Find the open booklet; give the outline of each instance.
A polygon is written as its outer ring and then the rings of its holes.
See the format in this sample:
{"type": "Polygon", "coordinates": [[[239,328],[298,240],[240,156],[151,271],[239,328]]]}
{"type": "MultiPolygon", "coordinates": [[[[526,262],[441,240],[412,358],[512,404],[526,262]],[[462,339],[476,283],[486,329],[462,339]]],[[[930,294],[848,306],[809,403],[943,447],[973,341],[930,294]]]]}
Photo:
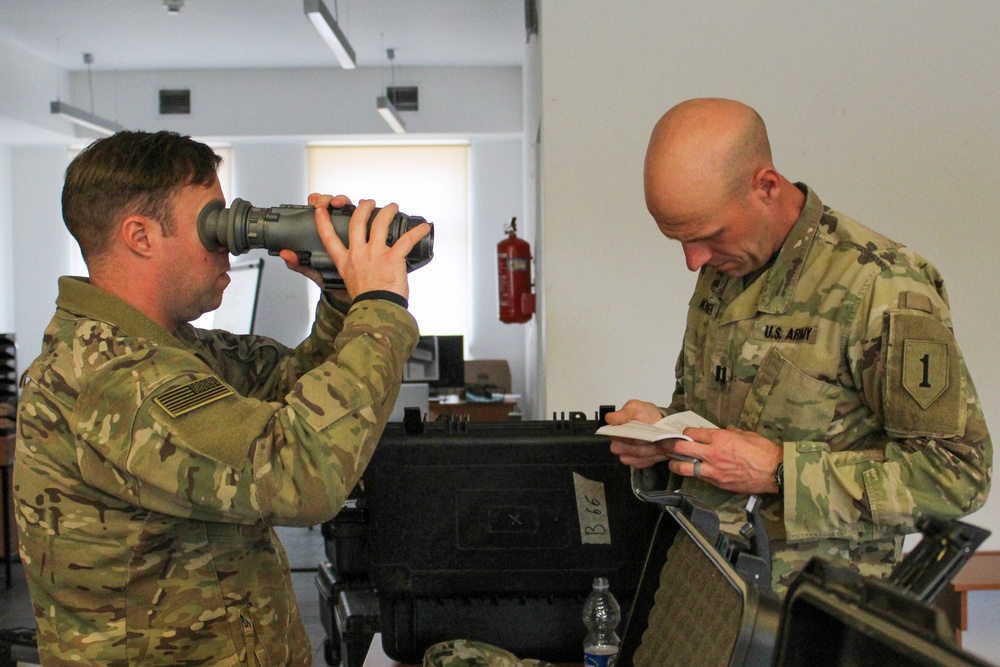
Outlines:
{"type": "MultiPolygon", "coordinates": [[[[668,439],[674,439],[693,440],[683,434],[683,430],[688,427],[705,428],[720,428],[692,411],[686,411],[667,416],[653,424],[649,424],[637,421],[633,421],[620,425],[606,425],[599,428],[595,433],[602,435],[653,442],[668,439]]],[[[698,460],[694,458],[677,454],[673,457],[682,460],[692,462],[698,460]]]]}

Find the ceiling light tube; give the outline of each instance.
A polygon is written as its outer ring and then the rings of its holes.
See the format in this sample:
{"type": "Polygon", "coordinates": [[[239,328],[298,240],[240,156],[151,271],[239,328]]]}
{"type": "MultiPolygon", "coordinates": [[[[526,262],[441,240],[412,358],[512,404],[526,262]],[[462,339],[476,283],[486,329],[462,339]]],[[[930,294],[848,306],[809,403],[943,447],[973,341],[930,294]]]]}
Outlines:
{"type": "Polygon", "coordinates": [[[379,113],[395,133],[401,134],[406,132],[405,125],[395,107],[386,96],[379,96],[377,99],[377,108],[379,113]]]}
{"type": "Polygon", "coordinates": [[[57,100],[50,103],[50,112],[53,114],[61,115],[77,125],[91,129],[100,133],[110,135],[125,129],[122,125],[87,112],[83,110],[57,100]]]}
{"type": "Polygon", "coordinates": [[[356,65],[355,52],[322,0],[304,0],[304,12],[311,21],[317,31],[336,57],[343,69],[354,69],[356,65]]]}

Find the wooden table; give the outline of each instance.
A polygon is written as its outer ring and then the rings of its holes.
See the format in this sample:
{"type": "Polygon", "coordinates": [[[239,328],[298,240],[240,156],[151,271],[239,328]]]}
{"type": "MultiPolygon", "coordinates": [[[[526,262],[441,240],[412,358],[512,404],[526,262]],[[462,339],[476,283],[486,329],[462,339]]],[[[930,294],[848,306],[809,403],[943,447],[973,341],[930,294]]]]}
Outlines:
{"type": "Polygon", "coordinates": [[[460,417],[468,416],[469,421],[482,421],[487,422],[508,421],[511,414],[517,406],[517,401],[479,402],[470,402],[462,400],[436,401],[432,399],[428,405],[428,420],[433,421],[440,415],[452,415],[460,417]]]}
{"type": "Polygon", "coordinates": [[[955,630],[957,643],[961,647],[962,632],[968,629],[968,595],[969,591],[1000,590],[1000,551],[981,551],[974,554],[936,599],[934,603],[945,611],[955,630]]]}

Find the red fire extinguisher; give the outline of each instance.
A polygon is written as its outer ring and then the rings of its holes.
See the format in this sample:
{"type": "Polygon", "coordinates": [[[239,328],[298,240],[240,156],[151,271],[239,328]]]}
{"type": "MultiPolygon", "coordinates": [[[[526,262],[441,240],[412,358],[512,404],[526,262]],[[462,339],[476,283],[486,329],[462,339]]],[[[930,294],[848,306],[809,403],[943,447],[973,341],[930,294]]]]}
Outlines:
{"type": "Polygon", "coordinates": [[[516,237],[516,216],[505,230],[508,236],[497,245],[499,304],[499,319],[505,323],[524,323],[530,319],[535,310],[535,296],[532,292],[531,265],[531,254],[529,242],[516,237]]]}

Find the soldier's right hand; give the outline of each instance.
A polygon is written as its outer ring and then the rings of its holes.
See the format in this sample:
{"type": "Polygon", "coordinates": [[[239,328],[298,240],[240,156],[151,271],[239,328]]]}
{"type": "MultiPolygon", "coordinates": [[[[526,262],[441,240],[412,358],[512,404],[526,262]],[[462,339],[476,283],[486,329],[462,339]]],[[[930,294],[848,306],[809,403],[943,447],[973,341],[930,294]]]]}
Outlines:
{"type": "MultiPolygon", "coordinates": [[[[617,455],[622,463],[639,469],[649,467],[669,458],[661,447],[661,443],[654,443],[626,438],[612,437],[610,450],[613,454],[617,455]]],[[[625,403],[621,409],[607,414],[606,419],[607,423],[613,425],[625,424],[630,421],[638,421],[650,424],[655,423],[664,417],[662,411],[653,403],[632,399],[625,403]]]]}
{"type": "Polygon", "coordinates": [[[349,222],[347,248],[334,231],[327,207],[333,197],[314,193],[309,196],[309,203],[316,208],[317,227],[320,238],[345,284],[349,295],[353,298],[363,293],[376,290],[386,290],[408,298],[409,294],[408,287],[406,257],[419,241],[430,232],[431,226],[425,223],[417,226],[399,237],[391,247],[386,244],[389,226],[399,208],[393,203],[382,208],[375,217],[369,234],[368,221],[376,205],[373,200],[360,200],[349,222]]]}

